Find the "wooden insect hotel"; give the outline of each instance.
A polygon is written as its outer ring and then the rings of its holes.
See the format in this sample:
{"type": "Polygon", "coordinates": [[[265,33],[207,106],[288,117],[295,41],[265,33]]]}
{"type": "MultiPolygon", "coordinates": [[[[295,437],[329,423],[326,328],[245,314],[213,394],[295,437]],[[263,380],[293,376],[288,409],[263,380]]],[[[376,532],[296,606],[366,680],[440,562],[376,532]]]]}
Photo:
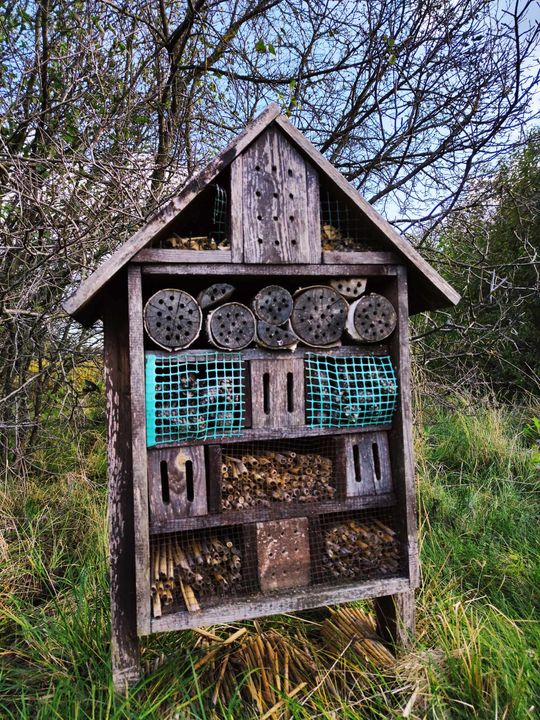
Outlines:
{"type": "Polygon", "coordinates": [[[414,589],[419,579],[412,443],[408,314],[455,304],[460,297],[272,104],[152,219],[81,284],[65,304],[66,311],[86,326],[103,319],[108,425],[110,569],[114,681],[119,689],[139,678],[139,639],[149,634],[294,611],[373,597],[380,629],[386,637],[401,641],[414,630],[414,589]]]}

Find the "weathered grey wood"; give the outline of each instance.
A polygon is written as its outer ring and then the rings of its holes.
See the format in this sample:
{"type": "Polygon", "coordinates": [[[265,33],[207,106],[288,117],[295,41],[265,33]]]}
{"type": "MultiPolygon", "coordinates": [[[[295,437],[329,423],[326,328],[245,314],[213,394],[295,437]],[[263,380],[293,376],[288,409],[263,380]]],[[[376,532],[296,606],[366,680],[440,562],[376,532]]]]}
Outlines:
{"type": "Polygon", "coordinates": [[[374,598],[374,602],[377,624],[377,631],[382,638],[404,648],[411,646],[415,633],[415,600],[414,589],[410,589],[403,592],[374,598]]]}
{"type": "Polygon", "coordinates": [[[229,236],[231,248],[231,258],[233,263],[242,263],[244,260],[244,240],[243,217],[243,156],[240,154],[232,161],[230,169],[230,194],[229,217],[229,236]]]}
{"type": "Polygon", "coordinates": [[[381,342],[391,335],[395,328],[397,320],[396,311],[388,299],[379,294],[369,293],[356,301],[350,308],[347,326],[352,337],[363,342],[381,342]]]}
{"type": "Polygon", "coordinates": [[[162,263],[211,264],[223,264],[232,262],[232,250],[215,250],[209,251],[191,250],[187,250],[164,248],[146,248],[135,254],[131,260],[132,262],[141,263],[162,263]]]}
{"type": "Polygon", "coordinates": [[[108,518],[109,564],[111,617],[111,644],[113,681],[116,692],[125,692],[126,688],[136,683],[140,676],[140,658],[137,631],[135,575],[131,435],[131,411],[130,407],[128,321],[126,286],[124,281],[114,294],[110,293],[104,316],[104,363],[107,412],[108,482],[108,518]]]}
{"type": "Polygon", "coordinates": [[[214,309],[207,315],[207,333],[209,341],[218,348],[229,350],[240,350],[246,347],[256,339],[256,325],[253,313],[246,305],[236,302],[229,302],[214,309]]]}
{"type": "Polygon", "coordinates": [[[150,603],[148,593],[148,586],[150,569],[149,546],[149,523],[146,436],[144,350],[142,287],[140,267],[131,264],[128,269],[129,346],[130,364],[131,417],[134,509],[134,519],[136,531],[135,544],[135,568],[137,595],[137,627],[139,635],[147,634],[150,627],[150,603]]]}
{"type": "Polygon", "coordinates": [[[147,275],[176,276],[195,276],[212,274],[218,277],[258,276],[273,277],[279,278],[285,276],[303,276],[310,277],[315,276],[330,277],[335,276],[340,277],[360,275],[373,276],[395,276],[397,272],[395,265],[349,265],[291,264],[278,265],[252,264],[248,266],[243,264],[218,264],[211,266],[202,263],[200,264],[153,264],[143,265],[143,274],[147,275]]]}
{"type": "Polygon", "coordinates": [[[377,252],[373,251],[322,251],[322,264],[342,264],[346,265],[355,264],[380,264],[384,265],[389,264],[402,264],[400,258],[396,253],[384,251],[377,252]]]}
{"type": "Polygon", "coordinates": [[[291,330],[289,322],[286,327],[282,327],[259,320],[256,327],[256,342],[261,347],[275,350],[286,349],[290,351],[294,351],[298,344],[300,338],[291,330]]]}
{"type": "Polygon", "coordinates": [[[214,283],[198,294],[197,301],[202,309],[210,309],[218,304],[227,300],[231,297],[235,290],[234,286],[228,283],[214,283]]]}
{"type": "Polygon", "coordinates": [[[345,299],[335,290],[328,286],[318,285],[300,290],[295,294],[293,311],[291,318],[291,327],[301,340],[306,344],[313,347],[324,347],[333,345],[340,340],[345,329],[348,310],[348,305],[345,299]]]}
{"type": "Polygon", "coordinates": [[[306,517],[264,522],[257,523],[256,528],[257,555],[259,587],[263,593],[307,586],[310,580],[310,554],[308,521],[306,517]]]}
{"type": "Polygon", "coordinates": [[[408,568],[412,587],[416,587],[419,582],[415,474],[412,429],[411,377],[408,314],[407,269],[403,266],[399,266],[397,281],[387,295],[397,309],[398,323],[390,342],[391,351],[399,381],[398,403],[389,437],[389,441],[394,482],[394,489],[398,497],[401,532],[406,544],[405,550],[408,556],[408,568]]]}
{"type": "Polygon", "coordinates": [[[275,121],[280,128],[299,148],[319,170],[326,174],[348,199],[355,204],[375,229],[379,231],[381,238],[389,245],[388,249],[396,252],[407,262],[411,264],[413,278],[417,297],[411,299],[411,305],[417,311],[428,309],[435,309],[459,303],[460,296],[422,257],[406,239],[401,237],[391,225],[349,184],[343,175],[337,171],[331,163],[322,156],[305,136],[299,131],[283,116],[278,116],[275,121]]]}
{"type": "Polygon", "coordinates": [[[347,299],[352,300],[358,299],[364,292],[366,288],[367,280],[366,278],[337,278],[330,281],[331,286],[347,299]]]}
{"type": "Polygon", "coordinates": [[[306,189],[307,211],[307,228],[308,236],[313,247],[313,254],[316,258],[317,263],[322,262],[321,224],[320,211],[320,198],[319,175],[316,169],[309,163],[305,162],[306,176],[306,189]]]}
{"type": "Polygon", "coordinates": [[[207,487],[208,513],[221,513],[222,479],[222,451],[220,445],[210,445],[206,447],[206,455],[207,487]]]}
{"type": "MultiPolygon", "coordinates": [[[[239,510],[229,510],[223,513],[187,518],[182,518],[169,523],[151,524],[151,534],[157,534],[161,532],[172,532],[224,526],[232,526],[278,519],[308,516],[312,517],[321,514],[374,508],[391,507],[396,503],[396,496],[392,492],[379,495],[359,496],[332,501],[325,501],[311,504],[307,503],[277,503],[270,507],[258,507],[239,510]]],[[[211,505],[218,510],[211,509],[211,513],[218,513],[221,506],[221,496],[220,491],[214,490],[216,496],[220,499],[211,505]]],[[[218,470],[212,477],[221,478],[221,464],[218,470]]],[[[337,477],[338,487],[341,480],[337,477]]],[[[337,472],[342,473],[338,466],[337,472]]],[[[213,487],[217,488],[217,481],[213,487]]]]}
{"type": "MultiPolygon", "coordinates": [[[[386,344],[365,345],[361,349],[356,346],[349,346],[345,345],[327,350],[320,350],[314,351],[313,349],[300,347],[294,352],[294,358],[305,358],[307,354],[315,352],[323,354],[330,352],[332,356],[339,357],[353,355],[365,355],[369,356],[374,355],[388,355],[390,351],[390,346],[386,344]]],[[[282,359],[288,360],[292,357],[290,351],[277,351],[255,348],[248,348],[242,351],[242,360],[265,359],[271,360],[282,359]]],[[[204,355],[208,354],[208,349],[189,349],[189,356],[204,355]]],[[[170,352],[156,350],[151,352],[154,356],[170,358],[170,352]]]]}
{"type": "Polygon", "coordinates": [[[284,287],[277,285],[270,285],[263,288],[257,292],[252,303],[252,308],[257,318],[267,323],[275,325],[281,325],[287,321],[291,316],[293,305],[293,299],[289,291],[284,287]]]}
{"type": "Polygon", "coordinates": [[[187,292],[173,288],[167,288],[158,291],[151,296],[145,305],[143,313],[145,330],[149,338],[160,347],[172,350],[186,349],[196,340],[199,335],[202,323],[202,311],[196,300],[187,292]]]}
{"type": "Polygon", "coordinates": [[[84,317],[83,309],[105,285],[134,255],[145,247],[159,233],[164,231],[176,218],[179,213],[272,122],[280,112],[280,107],[272,103],[251,123],[215,158],[203,169],[191,178],[178,195],[158,210],[152,218],[111,256],[96,269],[93,274],[82,283],[77,290],[63,305],[67,313],[90,324],[95,320],[95,316],[84,317]]]}
{"type": "Polygon", "coordinates": [[[252,428],[285,428],[305,426],[304,369],[303,359],[292,357],[287,359],[275,359],[253,360],[249,362],[249,367],[251,386],[252,428]]]}
{"type": "Polygon", "coordinates": [[[236,598],[229,603],[196,612],[180,612],[152,620],[152,632],[161,632],[199,627],[224,623],[276,614],[296,612],[306,609],[405,592],[410,588],[407,578],[393,578],[346,585],[337,588],[325,588],[309,587],[304,589],[288,591],[282,595],[276,594],[275,598],[261,597],[236,598]]]}
{"type": "Polygon", "coordinates": [[[377,494],[384,494],[392,492],[392,481],[387,434],[383,432],[367,432],[344,437],[347,468],[347,493],[348,497],[377,494]],[[377,468],[375,462],[374,445],[377,449],[379,462],[377,468]]]}
{"type": "MultiPolygon", "coordinates": [[[[270,127],[250,145],[244,153],[242,160],[243,197],[242,204],[242,214],[244,245],[244,263],[283,263],[294,262],[319,263],[321,256],[320,229],[316,236],[310,232],[312,225],[308,219],[306,162],[279,130],[270,127]]],[[[311,184],[314,171],[310,170],[311,184]]]]}
{"type": "Polygon", "coordinates": [[[150,515],[150,524],[166,524],[180,518],[203,515],[208,512],[204,449],[202,445],[190,447],[161,449],[153,449],[148,451],[148,472],[150,515]],[[186,463],[191,462],[193,487],[193,500],[189,499],[188,495],[186,463]],[[169,501],[164,500],[163,475],[166,471],[169,501]]]}

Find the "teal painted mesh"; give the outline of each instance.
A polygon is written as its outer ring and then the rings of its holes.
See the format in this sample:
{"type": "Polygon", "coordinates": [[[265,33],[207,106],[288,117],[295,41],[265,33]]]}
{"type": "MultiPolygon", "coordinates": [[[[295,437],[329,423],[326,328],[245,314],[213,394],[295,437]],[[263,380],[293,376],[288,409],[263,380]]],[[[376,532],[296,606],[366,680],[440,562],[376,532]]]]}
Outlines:
{"type": "Polygon", "coordinates": [[[187,440],[203,440],[238,435],[243,428],[245,403],[244,390],[244,363],[240,354],[210,353],[162,356],[151,353],[146,353],[146,399],[147,445],[151,446],[187,440]]]}
{"type": "Polygon", "coordinates": [[[396,406],[397,396],[397,382],[395,373],[389,356],[356,356],[338,357],[313,353],[308,353],[305,360],[306,378],[306,420],[309,427],[339,427],[381,425],[389,424],[396,406]]]}

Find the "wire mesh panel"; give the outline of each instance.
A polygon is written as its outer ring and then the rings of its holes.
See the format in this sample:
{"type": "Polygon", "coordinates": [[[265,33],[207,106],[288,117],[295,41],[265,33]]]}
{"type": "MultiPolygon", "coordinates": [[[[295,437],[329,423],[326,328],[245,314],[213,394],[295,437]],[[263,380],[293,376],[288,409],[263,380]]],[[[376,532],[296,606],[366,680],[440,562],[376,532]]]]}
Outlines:
{"type": "Polygon", "coordinates": [[[405,571],[400,539],[396,529],[395,510],[389,508],[382,510],[324,515],[311,522],[312,563],[312,578],[314,583],[359,581],[398,575],[405,571]]]}
{"type": "Polygon", "coordinates": [[[312,353],[308,353],[305,360],[306,378],[306,421],[309,427],[355,427],[390,424],[396,406],[397,396],[397,382],[395,373],[389,356],[353,356],[341,357],[312,353]]]}
{"type": "Polygon", "coordinates": [[[377,249],[373,243],[372,234],[366,227],[366,222],[361,216],[358,210],[353,209],[325,187],[320,189],[321,233],[323,250],[340,251],[364,251],[377,249]]]}
{"type": "Polygon", "coordinates": [[[227,193],[225,189],[219,185],[215,185],[215,194],[213,202],[212,214],[213,232],[212,232],[214,240],[219,243],[223,242],[226,238],[227,234],[227,218],[228,214],[227,193]]]}
{"type": "Polygon", "coordinates": [[[245,408],[244,385],[245,366],[240,354],[209,353],[162,356],[152,353],[146,353],[146,399],[147,445],[151,446],[187,440],[203,440],[238,435],[243,428],[245,408]]]}

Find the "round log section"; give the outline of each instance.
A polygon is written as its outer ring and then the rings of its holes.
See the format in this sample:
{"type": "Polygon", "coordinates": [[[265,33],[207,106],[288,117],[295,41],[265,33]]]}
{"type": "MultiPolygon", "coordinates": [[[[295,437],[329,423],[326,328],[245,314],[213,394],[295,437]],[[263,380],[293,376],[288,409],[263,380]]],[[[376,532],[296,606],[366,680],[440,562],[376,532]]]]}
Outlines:
{"type": "Polygon", "coordinates": [[[187,348],[196,340],[200,332],[202,321],[202,312],[196,300],[187,292],[176,289],[163,289],[151,296],[144,308],[144,324],[147,335],[158,346],[171,351],[187,348]]]}
{"type": "Polygon", "coordinates": [[[397,317],[396,312],[392,304],[382,295],[372,293],[363,297],[351,306],[352,324],[348,323],[349,328],[352,328],[353,332],[350,331],[354,338],[367,343],[372,343],[379,342],[390,336],[396,327],[397,317]]]}
{"type": "Polygon", "coordinates": [[[344,330],[348,311],[348,305],[344,298],[333,288],[326,286],[313,286],[298,291],[295,295],[293,312],[291,318],[291,325],[293,330],[306,345],[314,347],[323,347],[336,344],[340,339],[344,330]]]}
{"type": "Polygon", "coordinates": [[[218,348],[230,350],[240,350],[246,347],[255,339],[256,333],[255,318],[251,310],[243,304],[231,301],[211,311],[208,316],[207,325],[208,340],[218,348]]]}
{"type": "Polygon", "coordinates": [[[353,300],[359,298],[364,293],[367,283],[367,278],[338,278],[330,281],[331,286],[346,298],[353,300]]]}
{"type": "Polygon", "coordinates": [[[294,350],[298,343],[298,336],[290,329],[281,327],[259,320],[257,323],[257,344],[262,347],[270,349],[287,349],[294,350]]]}
{"type": "Polygon", "coordinates": [[[273,285],[262,288],[256,295],[253,302],[253,310],[258,319],[272,325],[282,325],[290,318],[293,307],[293,298],[289,291],[281,286],[273,285]]]}
{"type": "Polygon", "coordinates": [[[233,285],[226,283],[216,283],[201,291],[197,297],[197,301],[202,309],[208,309],[213,307],[223,301],[230,299],[235,289],[233,285]]]}

